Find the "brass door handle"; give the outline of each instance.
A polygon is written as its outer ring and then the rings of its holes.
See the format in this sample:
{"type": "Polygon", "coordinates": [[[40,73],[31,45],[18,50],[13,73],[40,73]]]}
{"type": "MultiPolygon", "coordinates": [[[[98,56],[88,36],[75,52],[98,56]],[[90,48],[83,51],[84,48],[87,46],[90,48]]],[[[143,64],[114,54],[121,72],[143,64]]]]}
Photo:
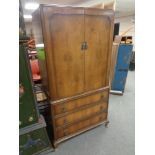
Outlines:
{"type": "Polygon", "coordinates": [[[68,129],[64,129],[64,135],[67,136],[68,134],[68,129]]]}
{"type": "Polygon", "coordinates": [[[81,50],[84,50],[84,43],[82,43],[81,48],[81,50]]]}
{"type": "Polygon", "coordinates": [[[88,46],[86,41],[85,44],[85,49],[88,49],[88,46]]]}
{"type": "Polygon", "coordinates": [[[100,106],[100,110],[102,111],[104,109],[103,106],[100,106]]]}
{"type": "Polygon", "coordinates": [[[88,47],[87,42],[83,42],[81,46],[81,50],[86,50],[88,47]]]}
{"type": "Polygon", "coordinates": [[[101,115],[99,118],[99,120],[100,122],[103,118],[101,115]]]}
{"type": "Polygon", "coordinates": [[[65,117],[64,119],[64,124],[68,123],[67,122],[67,119],[65,117]]]}
{"type": "Polygon", "coordinates": [[[65,112],[65,106],[63,105],[61,109],[62,112],[65,112]]]}

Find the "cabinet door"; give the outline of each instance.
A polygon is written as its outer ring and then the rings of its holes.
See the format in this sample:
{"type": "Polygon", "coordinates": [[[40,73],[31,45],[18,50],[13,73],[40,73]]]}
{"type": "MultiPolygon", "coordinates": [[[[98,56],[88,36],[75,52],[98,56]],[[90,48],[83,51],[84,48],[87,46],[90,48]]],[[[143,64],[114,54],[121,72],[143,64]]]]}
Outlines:
{"type": "Polygon", "coordinates": [[[84,15],[82,14],[69,14],[68,12],[64,14],[62,14],[63,11],[59,12],[57,9],[57,13],[53,13],[53,15],[50,13],[47,14],[48,18],[48,22],[46,21],[45,20],[45,25],[47,25],[46,30],[46,35],[49,36],[47,42],[45,41],[46,50],[47,68],[48,75],[49,81],[50,96],[52,100],[59,99],[71,96],[81,93],[84,91],[84,53],[82,49],[81,51],[81,45],[84,40],[84,15]],[[55,86],[55,94],[54,91],[53,86],[54,88],[55,86]],[[53,77],[53,81],[51,80],[53,77]]]}
{"type": "Polygon", "coordinates": [[[87,48],[85,51],[85,87],[86,91],[96,89],[110,85],[109,84],[109,59],[111,54],[112,46],[113,25],[113,20],[110,16],[114,17],[113,16],[113,12],[105,12],[107,11],[100,12],[100,10],[86,10],[85,13],[85,40],[87,43],[87,48]]]}

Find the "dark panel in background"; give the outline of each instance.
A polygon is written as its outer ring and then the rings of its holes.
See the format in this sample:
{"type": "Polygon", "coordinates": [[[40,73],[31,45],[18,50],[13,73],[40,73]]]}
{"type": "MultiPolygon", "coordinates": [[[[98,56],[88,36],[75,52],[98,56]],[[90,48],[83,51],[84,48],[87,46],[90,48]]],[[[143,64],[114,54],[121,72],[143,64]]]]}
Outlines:
{"type": "Polygon", "coordinates": [[[117,35],[119,35],[119,33],[120,23],[115,23],[114,26],[114,30],[113,39],[114,41],[114,37],[117,35]]]}

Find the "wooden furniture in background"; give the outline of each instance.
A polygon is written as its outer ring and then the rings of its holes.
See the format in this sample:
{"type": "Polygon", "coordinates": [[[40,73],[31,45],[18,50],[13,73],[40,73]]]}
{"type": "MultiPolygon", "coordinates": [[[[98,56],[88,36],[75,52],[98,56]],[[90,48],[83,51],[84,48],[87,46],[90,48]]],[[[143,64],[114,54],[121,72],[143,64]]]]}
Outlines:
{"type": "Polygon", "coordinates": [[[110,9],[115,10],[116,0],[112,0],[109,2],[104,2],[94,5],[90,6],[93,8],[107,9],[110,9]]]}
{"type": "Polygon", "coordinates": [[[109,89],[109,81],[112,45],[113,38],[114,12],[111,10],[107,10],[90,8],[60,7],[49,5],[41,5],[39,9],[33,14],[33,22],[35,38],[36,43],[44,45],[45,49],[45,56],[47,75],[48,87],[47,92],[51,102],[51,111],[52,119],[51,124],[53,125],[54,135],[54,144],[55,146],[62,141],[95,127],[103,123],[108,124],[108,111],[109,89]]]}
{"type": "Polygon", "coordinates": [[[120,43],[118,47],[118,51],[116,52],[118,52],[116,60],[116,64],[115,65],[113,77],[111,87],[111,91],[110,91],[112,94],[123,95],[125,88],[126,81],[128,73],[130,61],[131,59],[133,45],[132,42],[132,36],[120,36],[121,40],[120,41],[118,37],[118,39],[120,43]]]}
{"type": "Polygon", "coordinates": [[[111,62],[110,77],[110,83],[112,87],[112,83],[114,76],[116,63],[117,61],[117,57],[119,45],[121,41],[121,38],[123,37],[119,36],[115,36],[112,48],[111,62]]]}

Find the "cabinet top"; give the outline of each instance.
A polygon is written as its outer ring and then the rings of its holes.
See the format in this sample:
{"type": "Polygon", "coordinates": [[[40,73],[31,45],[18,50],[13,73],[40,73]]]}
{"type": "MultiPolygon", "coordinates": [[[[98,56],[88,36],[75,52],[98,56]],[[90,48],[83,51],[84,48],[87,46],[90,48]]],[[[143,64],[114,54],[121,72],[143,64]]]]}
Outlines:
{"type": "Polygon", "coordinates": [[[49,7],[62,8],[68,8],[81,9],[79,8],[84,9],[98,10],[110,10],[115,11],[112,9],[107,9],[99,8],[87,7],[83,7],[70,5],[66,5],[52,4],[40,4],[39,8],[40,7],[49,7]]]}
{"type": "Polygon", "coordinates": [[[104,15],[108,16],[112,19],[114,19],[114,10],[110,9],[95,8],[85,7],[78,7],[66,5],[62,5],[48,4],[40,4],[39,8],[34,12],[33,11],[33,15],[37,13],[40,9],[41,12],[45,12],[48,13],[46,12],[50,13],[49,12],[53,14],[55,13],[68,14],[80,14],[95,15],[104,15]]]}

